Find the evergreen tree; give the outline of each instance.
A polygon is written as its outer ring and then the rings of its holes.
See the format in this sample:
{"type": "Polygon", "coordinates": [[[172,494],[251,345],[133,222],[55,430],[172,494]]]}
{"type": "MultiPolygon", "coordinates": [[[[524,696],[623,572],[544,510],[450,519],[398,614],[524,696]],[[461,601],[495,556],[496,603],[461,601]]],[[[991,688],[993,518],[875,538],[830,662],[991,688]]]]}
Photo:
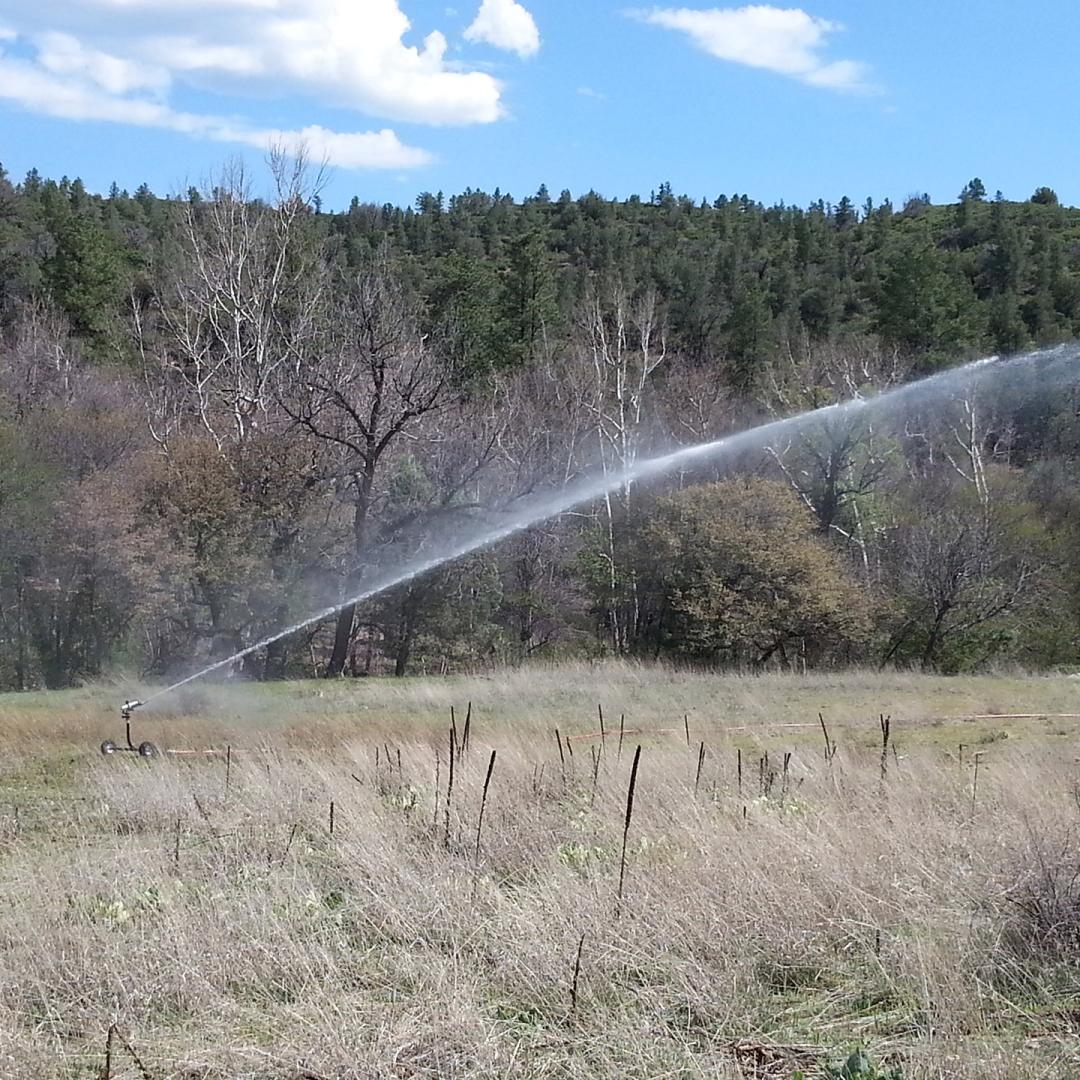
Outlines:
{"type": "Polygon", "coordinates": [[[959,202],[976,202],[983,201],[986,196],[986,189],[982,180],[977,177],[967,183],[961,192],[959,198],[959,202]]]}
{"type": "Polygon", "coordinates": [[[558,319],[554,278],[546,237],[538,226],[520,232],[510,243],[509,262],[504,278],[498,304],[499,346],[498,366],[515,367],[529,362],[537,355],[546,335],[550,333],[558,319]]]}
{"type": "Polygon", "coordinates": [[[877,329],[887,340],[914,351],[932,351],[954,349],[965,344],[978,345],[981,340],[981,320],[969,282],[951,268],[945,259],[925,236],[906,239],[894,246],[888,257],[883,277],[876,321],[877,329]]]}
{"type": "Polygon", "coordinates": [[[115,322],[126,279],[123,258],[114,239],[102,227],[96,219],[88,214],[69,214],[56,231],[56,252],[45,264],[45,274],[53,300],[66,312],[75,332],[89,339],[95,350],[104,355],[116,330],[115,322]]]}

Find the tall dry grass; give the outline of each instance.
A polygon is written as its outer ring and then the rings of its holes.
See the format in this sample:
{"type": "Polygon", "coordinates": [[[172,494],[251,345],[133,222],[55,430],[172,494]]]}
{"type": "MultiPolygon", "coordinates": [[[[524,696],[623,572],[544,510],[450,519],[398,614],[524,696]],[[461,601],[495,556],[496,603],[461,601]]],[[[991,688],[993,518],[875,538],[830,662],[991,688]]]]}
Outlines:
{"type": "MultiPolygon", "coordinates": [[[[43,741],[7,774],[0,800],[0,1076],[18,1078],[101,1077],[108,1029],[115,1023],[154,1078],[541,1077],[762,1077],[813,1074],[861,1044],[877,1059],[899,1062],[906,1078],[1077,1076],[1080,984],[1069,927],[1074,825],[1079,823],[1074,754],[1018,737],[983,744],[974,801],[971,750],[962,765],[952,741],[919,740],[894,718],[887,779],[881,777],[878,712],[830,726],[840,750],[827,763],[821,734],[779,728],[749,744],[734,710],[721,722],[692,715],[690,747],[673,708],[675,734],[627,735],[620,757],[611,720],[598,765],[583,739],[562,766],[538,697],[534,724],[514,726],[478,705],[467,752],[457,755],[447,831],[447,730],[440,717],[396,740],[385,730],[347,738],[335,717],[307,727],[309,739],[261,738],[235,750],[227,778],[222,758],[103,759],[43,741]],[[617,904],[629,776],[636,744],[643,744],[627,844],[622,902],[617,904]],[[493,749],[497,750],[477,849],[482,796],[493,749]],[[1050,929],[1031,914],[1030,897],[1044,898],[1050,929]],[[736,742],[745,761],[741,796],[736,775],[736,742]]],[[[114,1045],[111,1078],[140,1076],[140,1066],[114,1045]]],[[[578,734],[590,729],[592,709],[580,700],[578,734]]],[[[662,726],[664,715],[634,716],[638,726],[662,726]]]]}
{"type": "MultiPolygon", "coordinates": [[[[816,724],[821,709],[831,725],[855,724],[859,737],[874,738],[874,727],[864,723],[882,712],[908,728],[964,714],[1013,712],[1080,713],[1080,678],[1007,674],[944,678],[912,672],[855,671],[741,675],[681,670],[667,666],[611,661],[602,663],[535,664],[518,669],[442,678],[378,679],[256,684],[194,683],[134,714],[139,737],[184,743],[287,737],[290,746],[306,741],[316,746],[358,734],[401,739],[430,732],[433,722],[448,720],[450,707],[472,701],[489,722],[547,736],[555,725],[568,733],[597,729],[597,703],[614,729],[621,713],[630,725],[681,727],[685,712],[694,727],[722,728],[793,722],[816,724]]],[[[62,693],[0,695],[0,750],[16,755],[44,739],[79,748],[118,735],[116,717],[122,700],[147,697],[155,688],[122,680],[62,693]]],[[[958,738],[976,741],[984,725],[976,724],[958,738]]]]}

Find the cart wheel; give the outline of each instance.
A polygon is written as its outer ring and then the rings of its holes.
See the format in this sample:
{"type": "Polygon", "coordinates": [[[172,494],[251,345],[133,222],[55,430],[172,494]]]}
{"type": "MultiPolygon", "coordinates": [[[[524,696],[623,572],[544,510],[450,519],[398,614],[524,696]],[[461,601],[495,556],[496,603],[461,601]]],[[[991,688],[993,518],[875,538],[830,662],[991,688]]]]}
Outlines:
{"type": "Polygon", "coordinates": [[[115,753],[117,749],[116,744],[109,740],[105,740],[100,745],[100,751],[102,754],[107,756],[115,753]]]}
{"type": "Polygon", "coordinates": [[[153,743],[144,740],[138,747],[138,753],[141,757],[148,758],[157,757],[157,750],[153,743]]]}

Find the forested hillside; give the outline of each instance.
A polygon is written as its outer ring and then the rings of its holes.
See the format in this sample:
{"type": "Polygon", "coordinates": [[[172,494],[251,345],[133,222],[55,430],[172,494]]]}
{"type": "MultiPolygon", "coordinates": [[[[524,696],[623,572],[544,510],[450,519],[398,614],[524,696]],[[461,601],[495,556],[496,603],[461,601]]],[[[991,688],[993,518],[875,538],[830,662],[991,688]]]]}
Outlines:
{"type": "MultiPolygon", "coordinates": [[[[766,419],[876,391],[988,352],[1009,353],[1080,337],[1080,214],[1042,187],[1023,203],[988,197],[980,179],[966,184],[956,203],[763,205],[742,194],[695,202],[663,185],[647,198],[612,201],[597,195],[422,194],[409,210],[354,201],[346,212],[324,213],[312,172],[275,158],[267,176],[249,178],[229,167],[205,190],[166,200],[145,189],[90,195],[79,181],[0,177],[0,687],[67,686],[119,667],[161,677],[236,650],[354,591],[373,566],[421,549],[452,522],[598,469],[617,477],[653,451],[710,439],[766,419]]],[[[1001,661],[1046,668],[1080,663],[1080,392],[1035,403],[963,394],[886,432],[851,419],[744,457],[736,474],[706,469],[659,486],[617,483],[611,497],[426,576],[247,659],[247,677],[435,671],[560,655],[613,653],[729,665],[913,664],[949,672],[1001,661]]]]}

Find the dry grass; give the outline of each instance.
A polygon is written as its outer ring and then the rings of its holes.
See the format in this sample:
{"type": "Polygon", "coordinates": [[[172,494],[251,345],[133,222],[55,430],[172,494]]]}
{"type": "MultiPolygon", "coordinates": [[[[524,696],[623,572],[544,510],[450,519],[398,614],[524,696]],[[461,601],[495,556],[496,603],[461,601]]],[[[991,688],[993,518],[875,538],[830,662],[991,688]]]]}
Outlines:
{"type": "MultiPolygon", "coordinates": [[[[692,729],[732,731],[749,746],[768,736],[768,725],[806,723],[806,740],[818,739],[817,713],[823,711],[831,727],[852,726],[849,738],[867,746],[876,740],[876,725],[865,722],[883,712],[892,716],[910,743],[913,738],[955,746],[957,740],[975,744],[1004,730],[1000,722],[950,720],[973,714],[1028,712],[1045,714],[1080,713],[1080,678],[1008,675],[943,678],[912,673],[865,671],[792,675],[722,676],[612,661],[604,664],[568,664],[445,678],[377,679],[254,685],[192,685],[136,714],[139,736],[182,745],[285,738],[291,746],[353,737],[402,738],[429,734],[434,723],[448,719],[450,706],[474,702],[489,724],[546,737],[556,725],[568,734],[597,730],[596,704],[602,703],[609,728],[625,713],[628,726],[668,726],[682,730],[683,715],[689,712],[692,729]]],[[[73,692],[0,696],[0,749],[19,751],[31,737],[79,746],[118,734],[115,719],[121,700],[147,695],[149,689],[119,680],[73,692]]],[[[1080,721],[1051,719],[1007,724],[1010,734],[1080,734],[1080,721]]],[[[796,729],[784,737],[786,741],[805,737],[796,729]]]]}
{"type": "MultiPolygon", "coordinates": [[[[903,1067],[905,1077],[1065,1078],[1080,1071],[1080,980],[1072,957],[1038,946],[1046,927],[1027,933],[1015,886],[1037,889],[1079,818],[1070,722],[933,722],[958,712],[1079,711],[1080,687],[1066,679],[935,680],[912,676],[729,679],[609,666],[483,678],[202,693],[216,715],[175,717],[164,743],[195,737],[235,746],[228,790],[223,759],[98,757],[95,743],[116,734],[112,691],[0,703],[5,751],[0,810],[0,1076],[18,1078],[101,1078],[107,1032],[115,1022],[153,1078],[533,1077],[782,1077],[837,1061],[856,1044],[903,1067]],[[447,705],[475,702],[470,751],[457,760],[446,844],[447,705]],[[603,699],[608,737],[596,773],[588,741],[577,741],[562,770],[551,730],[578,735],[595,729],[597,698],[603,699]],[[637,743],[643,743],[620,914],[615,915],[629,772],[637,743]],[[820,730],[766,726],[815,721],[823,705],[840,752],[827,766],[820,730]],[[897,752],[881,780],[878,713],[891,711],[897,752]],[[674,733],[629,737],[617,755],[618,713],[633,727],[672,727],[674,733]],[[496,751],[477,858],[477,822],[491,749],[496,751]],[[762,795],[758,760],[766,748],[773,778],[762,795]],[[737,789],[736,749],[744,751],[743,793],[737,789]],[[576,1008],[570,990],[583,934],[576,1008]],[[708,747],[697,796],[698,742],[708,747]],[[982,751],[974,806],[971,761],[982,751]],[[958,762],[958,732],[974,747],[958,762]]],[[[140,1077],[140,1067],[115,1042],[111,1078],[140,1077]]]]}

